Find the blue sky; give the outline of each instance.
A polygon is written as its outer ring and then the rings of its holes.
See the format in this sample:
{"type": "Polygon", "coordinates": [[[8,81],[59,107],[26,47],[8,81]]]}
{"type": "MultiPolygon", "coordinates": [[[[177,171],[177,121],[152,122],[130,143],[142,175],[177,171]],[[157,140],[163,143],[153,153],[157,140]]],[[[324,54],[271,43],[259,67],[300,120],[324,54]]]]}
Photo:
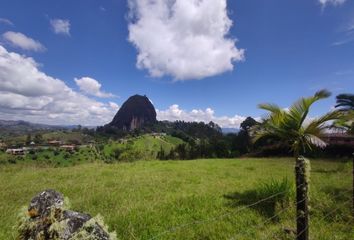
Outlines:
{"type": "Polygon", "coordinates": [[[0,2],[0,94],[0,118],[11,119],[21,119],[47,123],[100,125],[109,121],[122,103],[132,94],[146,94],[157,107],[159,119],[198,121],[215,121],[225,127],[236,127],[247,116],[260,117],[264,112],[257,109],[257,104],[263,102],[273,102],[286,107],[301,96],[307,96],[322,88],[326,88],[333,93],[333,97],[313,106],[312,117],[328,111],[335,103],[335,95],[344,92],[354,92],[354,0],[303,0],[293,1],[275,0],[271,1],[255,0],[203,0],[201,4],[184,0],[171,1],[161,0],[153,2],[139,0],[49,0],[5,0],[0,2]]]}

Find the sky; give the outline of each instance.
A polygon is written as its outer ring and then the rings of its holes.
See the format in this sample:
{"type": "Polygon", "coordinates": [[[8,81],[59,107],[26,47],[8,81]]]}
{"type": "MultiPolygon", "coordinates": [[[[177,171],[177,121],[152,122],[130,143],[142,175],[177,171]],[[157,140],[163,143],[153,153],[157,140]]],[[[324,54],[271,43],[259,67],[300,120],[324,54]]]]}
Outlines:
{"type": "Polygon", "coordinates": [[[316,91],[325,88],[332,92],[332,97],[315,104],[311,110],[311,116],[316,117],[333,109],[336,94],[354,92],[354,0],[299,0],[295,1],[273,0],[129,0],[38,0],[34,1],[20,0],[2,0],[0,4],[0,119],[15,120],[25,120],[40,123],[68,125],[76,124],[87,125],[102,125],[108,123],[128,97],[135,94],[147,95],[157,110],[158,120],[213,121],[224,127],[237,127],[248,115],[258,119],[266,114],[256,106],[260,103],[275,103],[286,109],[300,97],[313,95],[316,91]]]}

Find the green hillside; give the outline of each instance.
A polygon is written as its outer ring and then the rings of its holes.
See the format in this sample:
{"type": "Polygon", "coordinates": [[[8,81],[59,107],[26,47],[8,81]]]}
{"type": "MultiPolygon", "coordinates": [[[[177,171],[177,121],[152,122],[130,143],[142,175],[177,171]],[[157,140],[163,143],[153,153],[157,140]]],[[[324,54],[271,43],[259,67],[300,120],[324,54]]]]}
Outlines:
{"type": "Polygon", "coordinates": [[[142,159],[147,160],[156,159],[157,153],[162,149],[168,153],[173,148],[180,144],[185,143],[181,139],[167,135],[159,135],[155,136],[151,134],[147,134],[136,137],[129,138],[118,140],[110,140],[106,145],[101,145],[100,149],[103,156],[110,161],[120,160],[131,161],[138,159],[142,159]]]}
{"type": "Polygon", "coordinates": [[[83,163],[92,162],[98,161],[100,159],[96,149],[89,146],[81,146],[83,147],[78,147],[73,151],[69,151],[59,148],[46,148],[27,151],[29,152],[25,155],[21,156],[14,156],[0,151],[0,165],[5,164],[21,164],[41,166],[43,167],[46,166],[65,167],[83,163]]]}
{"type": "Polygon", "coordinates": [[[44,143],[46,143],[51,140],[56,140],[61,141],[64,143],[70,143],[83,144],[88,142],[94,139],[93,137],[84,133],[80,131],[62,130],[59,130],[55,131],[38,131],[35,133],[24,135],[3,138],[3,142],[4,141],[9,145],[21,145],[25,144],[30,136],[30,140],[35,142],[39,144],[44,143]]]}

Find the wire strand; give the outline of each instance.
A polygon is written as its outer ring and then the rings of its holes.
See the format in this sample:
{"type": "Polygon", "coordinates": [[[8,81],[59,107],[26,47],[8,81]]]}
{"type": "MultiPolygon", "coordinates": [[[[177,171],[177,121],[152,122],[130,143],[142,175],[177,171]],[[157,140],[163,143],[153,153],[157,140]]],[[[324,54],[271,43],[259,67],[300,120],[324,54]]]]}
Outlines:
{"type": "MultiPolygon", "coordinates": [[[[291,208],[290,204],[287,208],[284,208],[281,210],[276,214],[262,222],[262,223],[255,226],[252,228],[264,227],[266,223],[270,221],[281,214],[282,213],[289,209],[290,208],[291,208]]],[[[234,238],[237,236],[241,234],[239,232],[237,235],[229,239],[230,240],[236,239],[234,238]]],[[[305,199],[305,198],[295,203],[296,204],[303,202],[305,199]]],[[[250,230],[246,231],[247,232],[250,230]]]]}
{"type": "MultiPolygon", "coordinates": [[[[347,190],[337,195],[337,197],[340,196],[342,196],[349,192],[353,191],[350,189],[351,190],[347,190]]],[[[276,234],[275,232],[274,234],[272,234],[270,239],[273,239],[276,234]]],[[[302,216],[297,216],[299,217],[296,217],[295,221],[296,221],[302,216]]],[[[303,233],[303,231],[307,230],[306,229],[304,230],[297,235],[298,236],[303,233]]],[[[270,238],[266,236],[262,239],[268,239],[270,238]]],[[[344,204],[345,204],[348,202],[346,201],[344,204]]],[[[300,201],[300,202],[304,200],[304,199],[300,201]]],[[[340,208],[335,209],[337,210],[340,208]]]]}
{"type": "MultiPolygon", "coordinates": [[[[288,191],[282,191],[265,198],[253,203],[240,208],[236,211],[231,212],[227,213],[214,217],[204,220],[196,221],[189,223],[179,225],[171,228],[149,239],[150,240],[156,239],[157,238],[163,235],[177,231],[179,229],[193,225],[199,225],[208,222],[214,221],[240,212],[249,208],[257,205],[261,203],[271,199],[280,195],[287,192],[288,191]]],[[[300,187],[305,184],[302,184],[296,187],[300,187]]]]}

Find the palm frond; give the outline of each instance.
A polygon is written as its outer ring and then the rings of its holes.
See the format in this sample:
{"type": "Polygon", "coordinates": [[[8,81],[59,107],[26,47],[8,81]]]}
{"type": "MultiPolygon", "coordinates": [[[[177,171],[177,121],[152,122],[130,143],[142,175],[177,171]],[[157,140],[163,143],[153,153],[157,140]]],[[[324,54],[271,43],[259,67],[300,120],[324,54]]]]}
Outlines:
{"type": "Polygon", "coordinates": [[[332,94],[326,90],[320,90],[310,97],[302,98],[295,102],[289,109],[289,111],[285,111],[275,104],[260,104],[259,107],[270,112],[269,117],[260,125],[259,125],[257,130],[253,136],[253,141],[255,142],[264,137],[276,137],[276,138],[290,143],[295,154],[298,155],[301,151],[305,151],[305,149],[312,149],[312,146],[324,147],[326,144],[321,138],[326,129],[329,127],[328,122],[334,120],[339,119],[343,117],[343,112],[339,111],[335,111],[325,114],[325,115],[313,120],[306,124],[311,105],[317,101],[328,97],[332,94]]]}
{"type": "Polygon", "coordinates": [[[324,128],[328,128],[331,126],[329,125],[324,125],[330,121],[333,121],[343,119],[345,115],[343,112],[337,110],[328,113],[312,121],[307,125],[306,129],[310,129],[309,130],[321,127],[324,128]]]}
{"type": "Polygon", "coordinates": [[[321,90],[315,93],[314,98],[315,96],[316,100],[318,100],[330,97],[331,95],[331,94],[328,90],[324,89],[321,90]]]}
{"type": "Polygon", "coordinates": [[[336,97],[337,105],[334,107],[339,108],[340,108],[345,111],[352,110],[354,110],[354,94],[341,94],[336,97]]]}
{"type": "Polygon", "coordinates": [[[274,113],[279,113],[283,111],[278,105],[274,104],[262,103],[264,104],[260,104],[259,103],[258,108],[269,111],[269,112],[274,113]]]}
{"type": "MultiPolygon", "coordinates": [[[[309,134],[305,136],[305,137],[307,141],[305,142],[309,142],[312,145],[318,147],[323,148],[327,146],[327,143],[323,141],[320,137],[319,137],[315,135],[309,134]]],[[[312,147],[310,146],[309,146],[310,148],[312,147]]]]}
{"type": "Polygon", "coordinates": [[[288,121],[288,125],[292,127],[293,128],[300,129],[302,126],[309,112],[311,105],[317,101],[321,99],[329,97],[331,94],[329,91],[325,90],[320,90],[314,94],[314,96],[303,98],[302,98],[297,101],[289,108],[288,121]]]}

